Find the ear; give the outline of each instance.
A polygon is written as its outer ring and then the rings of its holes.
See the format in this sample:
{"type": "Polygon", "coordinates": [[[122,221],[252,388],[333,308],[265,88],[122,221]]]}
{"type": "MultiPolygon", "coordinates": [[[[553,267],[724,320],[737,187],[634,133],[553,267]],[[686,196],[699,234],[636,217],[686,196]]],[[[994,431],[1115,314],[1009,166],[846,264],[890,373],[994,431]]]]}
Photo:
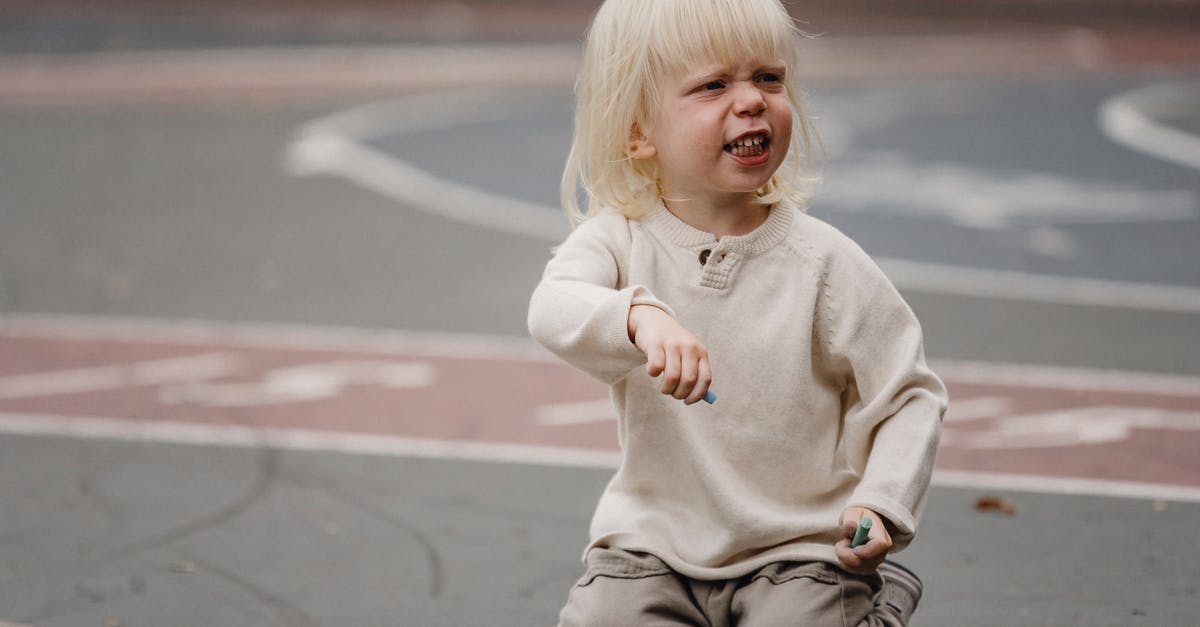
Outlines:
{"type": "Polygon", "coordinates": [[[648,159],[654,157],[657,153],[656,148],[650,140],[642,131],[639,125],[635,122],[631,130],[630,137],[630,141],[625,148],[625,153],[630,157],[634,159],[648,159]]]}

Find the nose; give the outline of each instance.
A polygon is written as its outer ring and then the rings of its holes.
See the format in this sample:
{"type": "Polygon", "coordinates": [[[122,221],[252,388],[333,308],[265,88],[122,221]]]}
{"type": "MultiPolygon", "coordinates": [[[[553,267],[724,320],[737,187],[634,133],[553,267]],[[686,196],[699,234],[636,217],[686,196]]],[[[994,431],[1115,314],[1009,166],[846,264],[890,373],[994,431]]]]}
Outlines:
{"type": "Polygon", "coordinates": [[[752,83],[740,82],[736,84],[734,96],[734,113],[740,116],[756,116],[762,113],[766,108],[766,101],[758,87],[752,83]]]}

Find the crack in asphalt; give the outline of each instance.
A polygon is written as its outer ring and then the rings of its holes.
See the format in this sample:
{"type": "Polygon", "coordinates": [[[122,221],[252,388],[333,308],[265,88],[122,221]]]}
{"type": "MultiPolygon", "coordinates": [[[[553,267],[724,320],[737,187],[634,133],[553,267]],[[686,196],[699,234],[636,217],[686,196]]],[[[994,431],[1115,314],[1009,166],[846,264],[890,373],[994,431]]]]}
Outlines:
{"type": "Polygon", "coordinates": [[[173,543],[200,532],[217,526],[232,519],[263,498],[270,491],[277,476],[279,451],[268,446],[265,439],[256,450],[258,454],[258,470],[253,484],[237,499],[220,508],[149,538],[134,542],[107,552],[88,564],[94,567],[173,543]]]}
{"type": "Polygon", "coordinates": [[[306,485],[323,491],[333,498],[385,524],[402,532],[416,542],[423,552],[429,572],[429,598],[439,598],[444,590],[444,582],[445,578],[443,561],[437,548],[434,543],[423,530],[391,511],[367,498],[358,492],[344,486],[337,485],[328,480],[290,472],[290,478],[299,485],[306,485]]]}
{"type": "Polygon", "coordinates": [[[320,623],[299,607],[281,596],[269,591],[250,580],[218,566],[214,563],[191,556],[190,560],[197,565],[202,572],[210,573],[245,591],[256,600],[278,615],[284,625],[291,627],[319,627],[320,623]]]}

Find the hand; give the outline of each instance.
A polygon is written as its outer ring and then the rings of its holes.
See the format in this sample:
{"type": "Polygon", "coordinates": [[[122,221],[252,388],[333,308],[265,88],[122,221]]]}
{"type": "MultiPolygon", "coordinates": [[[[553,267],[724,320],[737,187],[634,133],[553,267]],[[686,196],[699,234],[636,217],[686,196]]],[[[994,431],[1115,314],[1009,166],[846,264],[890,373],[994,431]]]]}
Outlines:
{"type": "Polygon", "coordinates": [[[628,335],[634,343],[647,357],[647,373],[652,377],[662,376],[660,391],[690,405],[702,399],[711,383],[711,372],[706,348],[686,329],[662,309],[649,305],[635,305],[630,308],[628,319],[628,335]]]}
{"type": "Polygon", "coordinates": [[[841,531],[844,538],[835,545],[837,556],[843,567],[848,571],[861,574],[872,574],[884,560],[893,545],[893,541],[883,518],[872,510],[858,507],[849,507],[841,514],[841,531]],[[864,544],[852,549],[850,545],[860,520],[864,515],[873,521],[868,536],[868,541],[864,544]]]}

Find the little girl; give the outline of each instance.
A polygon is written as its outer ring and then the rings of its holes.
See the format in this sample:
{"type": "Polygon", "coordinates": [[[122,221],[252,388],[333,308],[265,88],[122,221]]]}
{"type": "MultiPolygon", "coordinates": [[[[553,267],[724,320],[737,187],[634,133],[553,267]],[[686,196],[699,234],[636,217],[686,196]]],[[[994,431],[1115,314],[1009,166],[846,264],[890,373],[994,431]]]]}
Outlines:
{"type": "Polygon", "coordinates": [[[586,570],[560,614],[561,625],[905,625],[922,593],[919,579],[884,556],[911,543],[928,488],[946,397],[941,381],[925,366],[919,323],[897,292],[864,252],[839,231],[803,213],[815,179],[809,174],[813,140],[794,78],[798,32],[778,0],[606,0],[592,21],[577,89],[575,136],[563,181],[563,202],[576,227],[555,253],[531,299],[528,324],[533,337],[570,363],[611,385],[623,460],[598,503],[585,556],[586,570]],[[850,548],[855,525],[864,517],[873,522],[867,544],[850,548]],[[697,404],[712,388],[719,400],[697,404]]]}

